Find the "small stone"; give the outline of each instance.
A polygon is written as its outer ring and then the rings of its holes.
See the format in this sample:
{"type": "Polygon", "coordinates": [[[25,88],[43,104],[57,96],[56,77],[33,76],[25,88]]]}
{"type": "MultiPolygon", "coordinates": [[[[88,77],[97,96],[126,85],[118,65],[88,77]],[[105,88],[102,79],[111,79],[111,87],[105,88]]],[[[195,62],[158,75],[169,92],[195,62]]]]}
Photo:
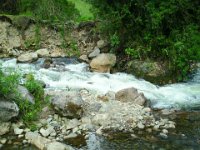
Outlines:
{"type": "Polygon", "coordinates": [[[21,134],[17,136],[19,137],[17,138],[21,138],[24,137],[24,136],[25,135],[21,134]]]}
{"type": "Polygon", "coordinates": [[[82,55],[79,57],[80,61],[83,61],[88,63],[89,61],[89,60],[87,56],[88,55],[82,55]]]}
{"type": "Polygon", "coordinates": [[[7,141],[7,139],[5,138],[1,139],[0,142],[1,144],[5,144],[7,141]]]}
{"type": "Polygon", "coordinates": [[[158,129],[159,131],[159,125],[156,125],[152,128],[157,131],[158,129]]]}
{"type": "Polygon", "coordinates": [[[146,112],[151,112],[151,108],[147,107],[146,106],[143,110],[146,112]]]}
{"type": "Polygon", "coordinates": [[[43,128],[40,129],[40,134],[41,132],[42,136],[46,137],[50,135],[50,134],[55,132],[54,128],[51,126],[46,129],[46,130],[43,128]]]}
{"type": "Polygon", "coordinates": [[[165,139],[169,137],[164,133],[160,133],[160,136],[165,139]]]}
{"type": "Polygon", "coordinates": [[[140,129],[144,129],[145,127],[140,121],[137,125],[138,128],[140,129]]]}
{"type": "Polygon", "coordinates": [[[167,129],[163,129],[162,131],[164,134],[168,134],[168,130],[167,129]]]}
{"type": "Polygon", "coordinates": [[[77,134],[76,133],[72,133],[66,136],[64,136],[64,139],[68,139],[77,137],[77,134]]]}
{"type": "Polygon", "coordinates": [[[30,132],[30,129],[27,128],[23,131],[26,132],[30,132]]]}
{"type": "Polygon", "coordinates": [[[27,140],[23,140],[22,142],[23,144],[27,144],[29,142],[27,140]]]}
{"type": "Polygon", "coordinates": [[[106,46],[106,44],[104,40],[99,40],[97,43],[97,47],[101,49],[102,48],[106,46]]]}
{"type": "Polygon", "coordinates": [[[2,143],[1,145],[0,143],[0,150],[3,146],[2,143]]]}
{"type": "Polygon", "coordinates": [[[14,131],[15,135],[19,135],[23,133],[24,130],[16,127],[15,129],[14,127],[14,131]]]}
{"type": "Polygon", "coordinates": [[[51,137],[55,137],[57,135],[56,132],[54,132],[50,134],[51,137]]]}

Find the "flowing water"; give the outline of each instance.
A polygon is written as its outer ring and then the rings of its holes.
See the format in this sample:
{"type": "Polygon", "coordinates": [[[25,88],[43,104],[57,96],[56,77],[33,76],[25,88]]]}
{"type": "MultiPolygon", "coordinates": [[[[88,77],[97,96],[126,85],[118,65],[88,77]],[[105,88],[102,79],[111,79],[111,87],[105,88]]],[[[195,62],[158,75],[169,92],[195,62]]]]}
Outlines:
{"type": "MultiPolygon", "coordinates": [[[[25,63],[17,63],[16,59],[0,60],[2,69],[6,72],[14,71],[19,73],[23,75],[24,74],[32,73],[36,79],[41,80],[45,82],[47,86],[46,90],[51,89],[88,89],[92,91],[100,94],[104,94],[109,91],[113,91],[115,92],[124,88],[133,87],[137,88],[139,92],[143,92],[145,96],[151,101],[152,107],[157,108],[171,108],[191,110],[198,110],[200,107],[200,69],[192,76],[190,80],[184,83],[171,84],[163,86],[158,86],[146,81],[142,79],[139,79],[131,75],[123,73],[107,74],[109,73],[95,73],[89,72],[88,65],[84,63],[78,63],[75,59],[59,58],[54,60],[55,67],[47,69],[43,68],[44,59],[40,59],[36,62],[31,64],[25,63]]],[[[200,117],[195,120],[191,121],[191,119],[200,114],[199,112],[194,113],[188,113],[185,115],[179,114],[176,119],[178,128],[175,135],[169,135],[169,139],[161,139],[157,142],[153,141],[140,138],[136,140],[128,136],[126,136],[120,140],[119,136],[116,140],[103,139],[103,143],[101,137],[94,137],[92,134],[90,139],[94,139],[97,141],[95,143],[99,143],[102,148],[95,147],[94,145],[87,149],[91,150],[96,149],[142,149],[170,149],[177,148],[184,149],[185,146],[187,150],[188,149],[200,149],[200,147],[198,143],[200,138],[200,117]],[[189,146],[182,144],[185,142],[190,142],[189,146]],[[184,137],[185,133],[187,138],[184,137]],[[196,126],[194,128],[190,126],[196,126]],[[170,144],[171,141],[174,144],[170,144]]]]}

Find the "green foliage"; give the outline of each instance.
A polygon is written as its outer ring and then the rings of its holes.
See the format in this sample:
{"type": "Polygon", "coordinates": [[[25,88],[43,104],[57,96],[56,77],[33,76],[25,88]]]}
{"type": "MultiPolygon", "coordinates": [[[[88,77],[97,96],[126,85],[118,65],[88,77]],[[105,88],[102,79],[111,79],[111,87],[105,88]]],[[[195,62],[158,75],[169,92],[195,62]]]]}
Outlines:
{"type": "MultiPolygon", "coordinates": [[[[200,26],[200,0],[167,0],[169,1],[161,0],[142,0],[114,0],[88,0],[96,8],[95,11],[97,16],[101,21],[101,32],[109,36],[112,35],[117,35],[119,38],[119,45],[114,49],[119,49],[120,48],[126,52],[126,54],[130,55],[134,58],[137,58],[139,54],[140,59],[145,59],[164,60],[169,62],[172,72],[181,75],[181,80],[185,77],[190,68],[189,64],[193,61],[199,61],[200,57],[199,51],[200,47],[199,38],[200,40],[200,32],[199,34],[200,26]]],[[[110,38],[111,45],[114,45],[113,42],[115,38],[110,38]]]]}
{"type": "Polygon", "coordinates": [[[19,80],[19,75],[14,73],[13,73],[10,75],[5,75],[0,69],[0,97],[2,97],[7,98],[10,93],[15,93],[17,92],[16,88],[17,90],[17,86],[19,81],[18,78],[19,80]]]}
{"type": "Polygon", "coordinates": [[[26,81],[25,86],[34,97],[36,102],[39,101],[44,100],[44,90],[41,83],[39,81],[35,80],[32,74],[28,74],[26,77],[26,81]]]}

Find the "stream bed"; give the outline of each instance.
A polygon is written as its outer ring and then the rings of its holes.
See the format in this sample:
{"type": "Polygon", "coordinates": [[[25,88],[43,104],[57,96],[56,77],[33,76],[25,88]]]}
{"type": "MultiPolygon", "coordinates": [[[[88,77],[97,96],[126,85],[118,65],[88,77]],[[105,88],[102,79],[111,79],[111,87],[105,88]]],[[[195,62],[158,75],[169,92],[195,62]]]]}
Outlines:
{"type": "MultiPolygon", "coordinates": [[[[151,106],[156,110],[165,108],[169,109],[173,108],[177,110],[172,114],[168,116],[163,116],[163,118],[167,117],[171,117],[172,120],[176,122],[176,128],[169,132],[168,137],[163,137],[155,132],[149,133],[148,132],[136,131],[132,135],[129,133],[111,133],[106,137],[98,136],[92,133],[88,140],[84,141],[79,140],[80,143],[85,141],[85,146],[77,147],[77,149],[90,150],[124,150],[141,149],[170,150],[174,149],[191,150],[196,150],[200,149],[200,73],[200,69],[194,74],[188,82],[166,85],[161,87],[153,84],[142,79],[138,79],[134,76],[123,73],[108,74],[102,73],[95,73],[89,72],[88,64],[76,62],[76,59],[62,58],[58,58],[53,60],[55,66],[48,69],[42,67],[45,59],[40,59],[36,62],[31,64],[18,64],[16,59],[0,60],[2,67],[5,72],[17,72],[23,75],[30,73],[34,75],[36,79],[43,81],[48,87],[44,90],[60,89],[64,90],[69,89],[87,89],[99,93],[104,94],[109,91],[113,91],[115,92],[122,89],[130,87],[135,87],[147,97],[151,102],[151,106]]],[[[2,149],[8,150],[15,149],[26,149],[35,150],[36,148],[32,146],[23,147],[14,145],[7,144],[2,149]]],[[[79,143],[68,142],[67,144],[77,145],[79,143]]],[[[160,114],[157,110],[155,113],[160,114]]]]}

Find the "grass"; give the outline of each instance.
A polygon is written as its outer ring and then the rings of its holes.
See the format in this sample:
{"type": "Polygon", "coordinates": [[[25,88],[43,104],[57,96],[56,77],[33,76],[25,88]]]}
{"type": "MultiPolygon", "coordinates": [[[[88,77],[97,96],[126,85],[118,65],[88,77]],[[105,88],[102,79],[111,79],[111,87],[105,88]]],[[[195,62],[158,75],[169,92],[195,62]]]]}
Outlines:
{"type": "Polygon", "coordinates": [[[80,15],[80,18],[77,20],[78,22],[91,20],[94,19],[94,16],[92,12],[91,11],[92,5],[91,5],[83,0],[69,0],[67,1],[71,2],[75,4],[75,8],[79,11],[80,15]]]}

